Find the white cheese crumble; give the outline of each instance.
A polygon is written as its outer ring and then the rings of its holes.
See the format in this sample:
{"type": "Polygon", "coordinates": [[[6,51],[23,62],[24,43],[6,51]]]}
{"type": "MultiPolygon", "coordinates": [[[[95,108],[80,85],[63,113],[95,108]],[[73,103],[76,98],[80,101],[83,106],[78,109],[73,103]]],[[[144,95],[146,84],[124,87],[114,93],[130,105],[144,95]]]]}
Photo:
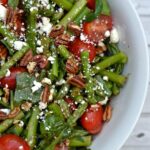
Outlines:
{"type": "Polygon", "coordinates": [[[56,85],[61,85],[66,83],[67,82],[63,79],[61,79],[61,80],[56,82],[56,85]]]}
{"type": "Polygon", "coordinates": [[[42,110],[47,108],[47,103],[39,102],[39,109],[42,110]]]}
{"type": "Polygon", "coordinates": [[[14,44],[14,48],[17,50],[21,50],[23,47],[24,45],[25,47],[26,43],[21,41],[15,41],[14,44]]]}
{"type": "Polygon", "coordinates": [[[118,43],[119,41],[119,34],[116,28],[114,28],[111,30],[110,37],[110,42],[113,43],[118,43]]]}
{"type": "Polygon", "coordinates": [[[48,59],[51,63],[52,65],[54,63],[55,59],[54,57],[50,56],[48,59]]]}
{"type": "Polygon", "coordinates": [[[40,34],[43,34],[44,33],[48,36],[50,33],[52,29],[52,25],[53,26],[50,22],[50,19],[46,17],[42,17],[41,20],[42,18],[42,22],[40,22],[37,24],[37,28],[40,30],[38,30],[40,34]]]}
{"type": "Polygon", "coordinates": [[[10,113],[10,109],[0,109],[0,111],[6,113],[8,115],[10,113]]]}
{"type": "Polygon", "coordinates": [[[42,81],[43,84],[46,84],[51,85],[51,80],[48,78],[44,78],[42,81]]]}
{"type": "Polygon", "coordinates": [[[42,87],[42,84],[41,83],[36,81],[35,79],[33,82],[34,86],[31,88],[33,93],[38,90],[42,87]]]}
{"type": "Polygon", "coordinates": [[[43,53],[43,46],[39,47],[38,48],[37,46],[36,51],[38,54],[43,53]]]}
{"type": "Polygon", "coordinates": [[[9,77],[11,73],[9,69],[8,68],[5,76],[5,77],[9,77]]]}
{"type": "Polygon", "coordinates": [[[110,32],[111,31],[107,30],[104,35],[106,37],[110,37],[110,32]]]}
{"type": "Polygon", "coordinates": [[[36,7],[31,7],[30,10],[31,12],[35,10],[37,11],[39,9],[36,7]]]}
{"type": "Polygon", "coordinates": [[[41,40],[37,40],[37,45],[40,46],[41,46],[42,42],[41,44],[41,40]]]}
{"type": "Polygon", "coordinates": [[[108,76],[103,76],[103,80],[108,81],[109,80],[108,76]]]}
{"type": "Polygon", "coordinates": [[[0,3],[0,20],[6,20],[7,13],[7,9],[2,5],[0,3]]]}

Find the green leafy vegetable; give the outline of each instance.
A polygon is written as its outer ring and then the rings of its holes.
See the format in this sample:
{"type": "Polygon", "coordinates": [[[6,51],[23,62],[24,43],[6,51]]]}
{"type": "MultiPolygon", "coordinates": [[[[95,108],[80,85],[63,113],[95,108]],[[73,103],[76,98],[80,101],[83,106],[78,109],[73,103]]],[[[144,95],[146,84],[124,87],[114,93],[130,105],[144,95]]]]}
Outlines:
{"type": "Polygon", "coordinates": [[[21,101],[32,101],[34,103],[38,102],[40,100],[40,96],[42,91],[42,89],[40,89],[33,93],[31,89],[33,85],[33,81],[37,80],[34,78],[36,77],[31,76],[27,73],[24,73],[17,75],[17,84],[15,92],[14,100],[15,104],[19,104],[23,102],[21,101]]]}
{"type": "Polygon", "coordinates": [[[102,11],[103,5],[102,0],[96,0],[96,7],[95,11],[88,14],[86,18],[86,21],[90,22],[91,21],[95,19],[99,16],[102,11]]]}
{"type": "Polygon", "coordinates": [[[19,0],[8,0],[8,5],[14,9],[18,6],[19,2],[19,0]]]}

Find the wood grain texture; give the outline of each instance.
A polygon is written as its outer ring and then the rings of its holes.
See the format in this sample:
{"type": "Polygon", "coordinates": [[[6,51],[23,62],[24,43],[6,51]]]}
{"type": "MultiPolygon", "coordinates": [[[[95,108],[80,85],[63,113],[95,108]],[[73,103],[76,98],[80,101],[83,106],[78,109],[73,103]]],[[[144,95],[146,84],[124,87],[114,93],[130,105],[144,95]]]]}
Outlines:
{"type": "MultiPolygon", "coordinates": [[[[150,150],[150,78],[149,80],[149,90],[148,88],[147,98],[144,106],[143,111],[139,120],[134,130],[127,141],[126,142],[124,146],[121,150],[150,150]]],[[[147,40],[149,48],[149,59],[150,57],[150,0],[130,0],[133,2],[134,6],[136,9],[139,15],[142,22],[145,33],[147,40]]]]}

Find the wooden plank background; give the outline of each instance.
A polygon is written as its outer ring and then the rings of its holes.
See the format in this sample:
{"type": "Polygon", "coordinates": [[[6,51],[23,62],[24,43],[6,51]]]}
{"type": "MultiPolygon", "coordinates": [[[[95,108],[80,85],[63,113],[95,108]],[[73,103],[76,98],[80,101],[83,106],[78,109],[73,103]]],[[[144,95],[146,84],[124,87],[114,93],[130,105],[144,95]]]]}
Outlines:
{"type": "MultiPolygon", "coordinates": [[[[149,90],[147,96],[147,97],[143,111],[139,120],[134,130],[127,141],[126,142],[121,150],[150,150],[150,77],[149,79],[149,90]]],[[[138,13],[143,24],[143,25],[147,39],[149,49],[149,53],[150,51],[150,0],[131,0],[133,3],[138,13]]],[[[150,58],[150,53],[149,55],[150,58]]]]}

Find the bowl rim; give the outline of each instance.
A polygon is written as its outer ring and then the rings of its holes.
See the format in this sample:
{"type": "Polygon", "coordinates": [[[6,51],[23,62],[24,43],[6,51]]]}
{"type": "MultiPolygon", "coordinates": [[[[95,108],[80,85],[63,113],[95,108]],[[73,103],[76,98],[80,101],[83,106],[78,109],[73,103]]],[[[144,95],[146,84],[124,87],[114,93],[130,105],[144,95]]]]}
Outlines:
{"type": "Polygon", "coordinates": [[[127,0],[129,3],[129,5],[134,13],[135,13],[135,16],[139,24],[141,36],[143,40],[144,45],[143,45],[145,52],[146,56],[145,61],[147,65],[146,66],[147,73],[145,75],[145,80],[147,81],[145,87],[142,100],[140,105],[139,110],[136,116],[135,117],[135,118],[132,125],[130,126],[129,130],[124,137],[122,141],[121,140],[119,144],[118,142],[117,150],[121,149],[122,147],[125,143],[131,134],[137,123],[139,119],[143,109],[146,99],[148,91],[149,84],[150,68],[149,69],[150,65],[149,54],[148,48],[148,44],[145,33],[142,23],[138,14],[132,1],[131,0],[127,0]]]}

